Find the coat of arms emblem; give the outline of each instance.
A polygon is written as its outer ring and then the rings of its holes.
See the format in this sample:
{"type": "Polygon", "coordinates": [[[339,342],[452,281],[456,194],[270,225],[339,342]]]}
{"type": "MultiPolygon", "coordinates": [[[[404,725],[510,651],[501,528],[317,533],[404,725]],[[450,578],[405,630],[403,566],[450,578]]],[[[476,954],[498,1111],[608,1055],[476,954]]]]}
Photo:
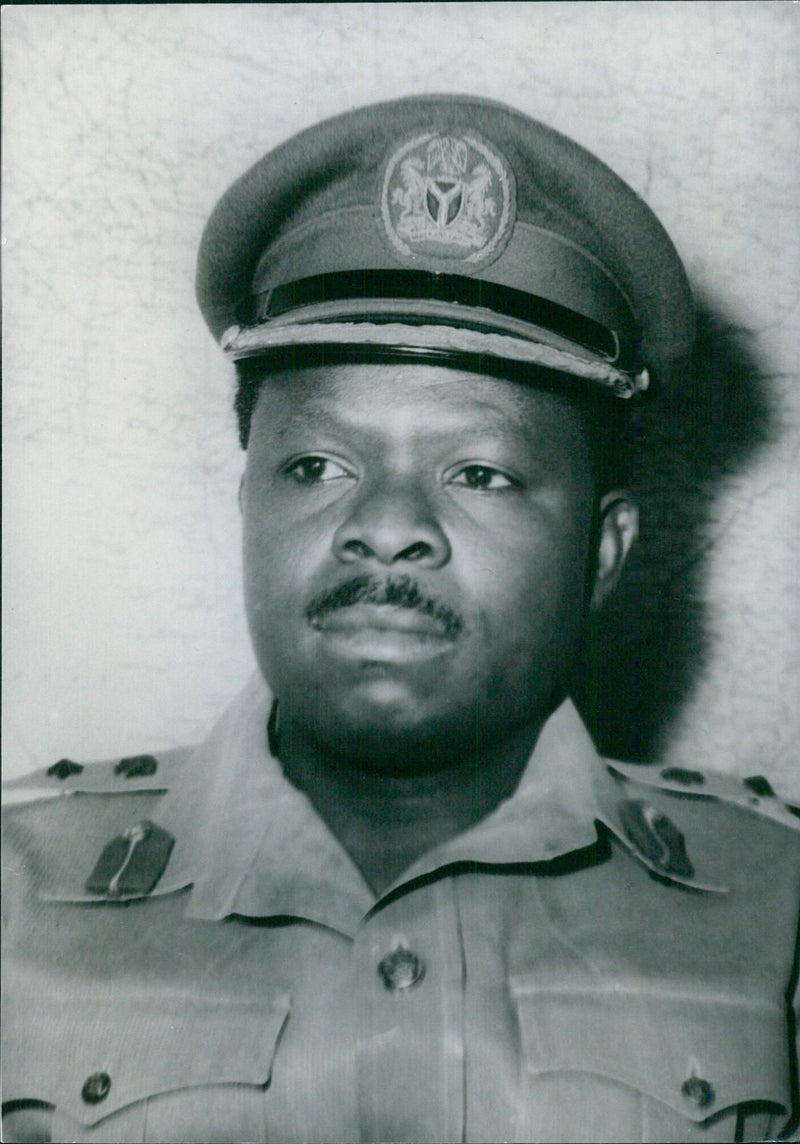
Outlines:
{"type": "Polygon", "coordinates": [[[408,141],[392,155],[386,167],[382,195],[382,215],[387,235],[395,251],[414,261],[478,264],[501,252],[513,222],[513,180],[507,163],[497,151],[472,134],[450,135],[428,133],[408,141]]]}

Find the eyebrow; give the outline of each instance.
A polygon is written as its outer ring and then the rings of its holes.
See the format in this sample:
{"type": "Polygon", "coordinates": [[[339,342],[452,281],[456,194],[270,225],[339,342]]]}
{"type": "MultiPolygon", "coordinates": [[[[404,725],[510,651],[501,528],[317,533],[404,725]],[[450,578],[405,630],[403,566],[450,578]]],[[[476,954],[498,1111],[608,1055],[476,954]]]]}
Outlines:
{"type": "MultiPolygon", "coordinates": [[[[501,411],[489,403],[472,402],[470,406],[471,415],[467,416],[458,410],[450,411],[438,432],[436,427],[426,426],[430,438],[458,435],[485,439],[507,440],[510,436],[530,445],[535,441],[537,434],[536,427],[528,424],[520,411],[501,411]],[[485,419],[479,420],[482,415],[485,419]]],[[[369,435],[374,426],[362,424],[357,416],[352,418],[335,413],[326,403],[312,400],[305,404],[303,411],[303,420],[334,435],[344,433],[363,432],[369,435]]],[[[278,435],[282,438],[290,434],[298,425],[297,416],[290,416],[285,425],[280,428],[278,435]]]]}

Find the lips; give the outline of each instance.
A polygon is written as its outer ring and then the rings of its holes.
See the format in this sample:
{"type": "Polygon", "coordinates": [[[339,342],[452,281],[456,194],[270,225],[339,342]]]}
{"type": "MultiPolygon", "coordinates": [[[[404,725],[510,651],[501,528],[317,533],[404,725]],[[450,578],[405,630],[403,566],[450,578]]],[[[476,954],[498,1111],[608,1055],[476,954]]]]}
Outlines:
{"type": "Polygon", "coordinates": [[[311,625],[334,651],[343,657],[383,663],[397,663],[417,661],[445,653],[453,647],[455,641],[440,619],[418,611],[381,604],[360,603],[336,610],[311,620],[311,625]]]}

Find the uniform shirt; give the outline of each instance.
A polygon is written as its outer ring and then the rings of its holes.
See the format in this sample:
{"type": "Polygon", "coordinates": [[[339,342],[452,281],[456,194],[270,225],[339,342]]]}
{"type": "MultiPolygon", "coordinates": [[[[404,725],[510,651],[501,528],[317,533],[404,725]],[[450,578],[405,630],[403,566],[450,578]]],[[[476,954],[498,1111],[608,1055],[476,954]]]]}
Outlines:
{"type": "Polygon", "coordinates": [[[267,746],[266,726],[272,700],[261,679],[254,679],[200,748],[161,757],[155,774],[127,779],[107,763],[54,782],[72,791],[72,797],[28,803],[8,812],[5,1052],[6,1139],[121,1141],[272,1141],[709,1140],[756,1139],[776,1133],[790,1115],[796,1063],[789,1006],[800,883],[800,836],[782,805],[726,779],[673,771],[671,778],[600,760],[573,706],[566,701],[545,726],[515,794],[479,824],[425,855],[378,899],[304,795],[289,784],[267,746]],[[115,896],[85,890],[85,882],[105,844],[144,819],[172,835],[175,845],[154,889],[115,896]]]}

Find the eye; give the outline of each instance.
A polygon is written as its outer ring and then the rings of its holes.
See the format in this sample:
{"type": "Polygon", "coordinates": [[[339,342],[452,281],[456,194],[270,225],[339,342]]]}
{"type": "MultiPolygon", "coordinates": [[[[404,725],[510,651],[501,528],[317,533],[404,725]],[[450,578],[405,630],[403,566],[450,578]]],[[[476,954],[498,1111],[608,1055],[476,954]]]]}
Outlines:
{"type": "Polygon", "coordinates": [[[283,469],[283,473],[299,484],[308,485],[315,485],[353,477],[353,473],[346,468],[340,463],[324,456],[310,455],[298,458],[290,463],[283,469]]]}
{"type": "Polygon", "coordinates": [[[490,466],[481,464],[471,464],[458,469],[449,479],[449,483],[465,487],[478,491],[498,491],[502,489],[519,487],[515,480],[502,472],[490,466]]]}

